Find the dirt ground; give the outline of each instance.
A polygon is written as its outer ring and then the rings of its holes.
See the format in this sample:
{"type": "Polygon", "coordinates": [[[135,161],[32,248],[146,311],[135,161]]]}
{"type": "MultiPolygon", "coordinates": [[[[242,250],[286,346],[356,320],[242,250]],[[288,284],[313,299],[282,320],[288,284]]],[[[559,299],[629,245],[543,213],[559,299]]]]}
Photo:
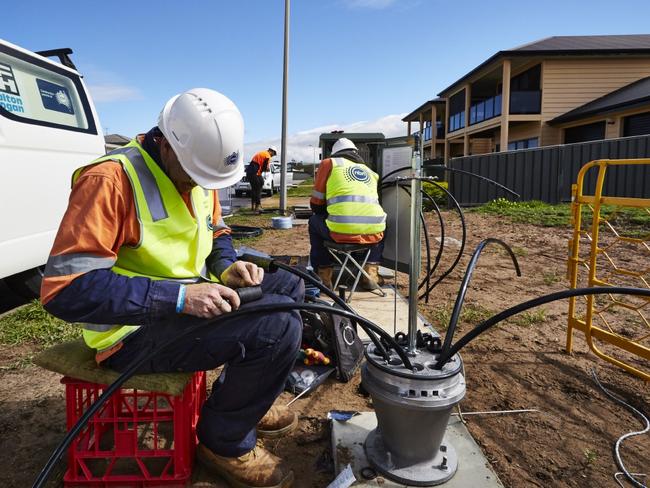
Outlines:
{"type": "MultiPolygon", "coordinates": [[[[640,420],[602,394],[590,376],[594,367],[604,385],[642,410],[649,412],[650,396],[648,384],[595,357],[579,333],[575,333],[573,355],[564,352],[568,304],[563,301],[545,305],[542,312],[532,313],[493,328],[462,350],[467,380],[467,395],[461,405],[464,411],[475,411],[538,408],[535,413],[466,417],[467,425],[506,487],[594,487],[617,486],[612,476],[617,470],[612,452],[613,443],[625,432],[642,429],[640,420]]],[[[495,248],[487,249],[478,264],[467,297],[463,322],[457,331],[457,338],[490,314],[534,297],[565,288],[567,245],[571,230],[509,223],[506,219],[468,213],[468,247],[459,267],[433,291],[428,305],[422,305],[422,314],[442,332],[472,250],[482,238],[497,237],[512,245],[521,265],[523,277],[517,279],[506,254],[495,248]]],[[[65,431],[63,388],[57,375],[32,366],[17,370],[7,370],[5,366],[34,353],[34,348],[0,348],[0,405],[0,450],[3,460],[0,469],[0,487],[29,487],[65,431]]],[[[296,487],[325,487],[333,478],[327,412],[333,409],[371,411],[372,401],[358,393],[359,375],[346,385],[331,379],[312,395],[293,404],[300,417],[299,430],[290,437],[265,445],[288,461],[296,473],[296,487]]],[[[272,254],[307,255],[309,245],[305,226],[297,226],[290,230],[278,231],[266,229],[262,239],[251,245],[272,254]]],[[[650,473],[650,436],[644,435],[625,441],[621,453],[630,472],[650,473]]],[[[194,486],[211,486],[210,477],[199,469],[194,486]]],[[[449,215],[448,235],[460,238],[458,222],[449,215]]],[[[446,269],[454,254],[449,252],[439,268],[446,269]]],[[[648,258],[645,254],[636,265],[648,267],[648,258]]],[[[430,236],[438,236],[431,217],[430,236]]],[[[406,295],[405,281],[400,281],[401,292],[406,295]]],[[[292,397],[285,392],[280,399],[289,401],[292,397]]]]}

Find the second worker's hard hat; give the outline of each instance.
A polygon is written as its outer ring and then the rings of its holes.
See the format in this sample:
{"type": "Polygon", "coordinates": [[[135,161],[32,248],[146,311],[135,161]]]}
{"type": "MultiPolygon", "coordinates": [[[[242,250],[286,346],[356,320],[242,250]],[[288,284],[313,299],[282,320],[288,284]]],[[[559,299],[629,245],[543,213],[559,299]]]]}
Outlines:
{"type": "Polygon", "coordinates": [[[273,145],[272,145],[270,146],[269,146],[268,150],[271,151],[273,151],[277,156],[278,152],[277,147],[273,145]]]}
{"type": "Polygon", "coordinates": [[[356,145],[350,140],[346,138],[339,138],[334,144],[332,148],[332,154],[335,154],[343,150],[348,150],[350,149],[357,150],[356,145]]]}
{"type": "Polygon", "coordinates": [[[200,186],[207,189],[216,189],[225,188],[232,185],[241,179],[244,173],[243,156],[244,123],[241,114],[236,106],[229,98],[214,90],[203,88],[195,88],[175,96],[168,101],[159,115],[158,127],[170,144],[185,172],[200,186]]]}

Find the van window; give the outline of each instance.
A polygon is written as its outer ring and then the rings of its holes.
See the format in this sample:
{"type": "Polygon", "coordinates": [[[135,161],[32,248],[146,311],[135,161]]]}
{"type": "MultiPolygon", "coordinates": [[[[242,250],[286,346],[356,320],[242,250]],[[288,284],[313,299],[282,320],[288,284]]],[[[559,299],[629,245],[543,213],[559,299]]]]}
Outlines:
{"type": "Polygon", "coordinates": [[[0,116],[20,122],[95,134],[97,132],[88,101],[78,75],[57,67],[31,56],[4,46],[0,46],[0,116]]]}

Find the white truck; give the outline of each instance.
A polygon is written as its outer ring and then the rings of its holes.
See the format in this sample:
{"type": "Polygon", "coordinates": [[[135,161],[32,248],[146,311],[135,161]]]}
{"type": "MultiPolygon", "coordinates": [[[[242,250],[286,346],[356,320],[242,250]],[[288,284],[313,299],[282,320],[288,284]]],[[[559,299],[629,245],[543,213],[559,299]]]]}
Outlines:
{"type": "MultiPolygon", "coordinates": [[[[270,196],[276,193],[280,188],[281,180],[280,163],[276,162],[271,162],[269,171],[261,173],[264,180],[262,191],[270,196]]],[[[240,197],[251,192],[251,188],[247,176],[244,176],[241,180],[234,185],[235,196],[240,197]]],[[[293,185],[293,173],[289,171],[287,173],[287,186],[293,185]]]]}
{"type": "Polygon", "coordinates": [[[105,153],[103,135],[94,105],[81,77],[67,55],[73,51],[66,49],[34,53],[0,39],[0,161],[2,165],[0,183],[0,205],[2,220],[0,231],[0,278],[15,292],[26,297],[38,296],[44,266],[69,197],[72,170],[105,153]],[[61,62],[50,60],[48,56],[57,56],[61,62]]]}

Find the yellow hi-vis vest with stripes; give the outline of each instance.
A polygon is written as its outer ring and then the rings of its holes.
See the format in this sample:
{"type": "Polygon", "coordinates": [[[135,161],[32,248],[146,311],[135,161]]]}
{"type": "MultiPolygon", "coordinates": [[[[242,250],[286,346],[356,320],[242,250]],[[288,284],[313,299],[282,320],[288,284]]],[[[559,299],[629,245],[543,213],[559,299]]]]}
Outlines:
{"type": "MultiPolygon", "coordinates": [[[[119,148],[75,171],[73,175],[73,184],[87,166],[110,160],[120,162],[130,181],[134,196],[137,217],[140,225],[140,240],[136,246],[121,246],[111,270],[122,275],[147,277],[154,280],[169,280],[187,283],[203,280],[218,281],[207,270],[205,261],[212,249],[214,197],[212,191],[196,187],[191,190],[192,215],[173,183],[151,157],[133,140],[123,148],[119,148]]],[[[83,324],[83,336],[87,345],[99,351],[107,349],[137,330],[140,326],[92,324],[83,324]]],[[[91,268],[95,269],[108,267],[104,265],[91,268]]],[[[216,226],[224,225],[221,221],[216,226]]]]}
{"type": "Polygon", "coordinates": [[[377,189],[378,175],[364,165],[353,162],[344,158],[331,158],[332,164],[332,170],[326,184],[326,192],[325,196],[328,214],[326,225],[331,232],[342,234],[364,235],[382,233],[385,229],[386,215],[379,203],[377,189]]]}

